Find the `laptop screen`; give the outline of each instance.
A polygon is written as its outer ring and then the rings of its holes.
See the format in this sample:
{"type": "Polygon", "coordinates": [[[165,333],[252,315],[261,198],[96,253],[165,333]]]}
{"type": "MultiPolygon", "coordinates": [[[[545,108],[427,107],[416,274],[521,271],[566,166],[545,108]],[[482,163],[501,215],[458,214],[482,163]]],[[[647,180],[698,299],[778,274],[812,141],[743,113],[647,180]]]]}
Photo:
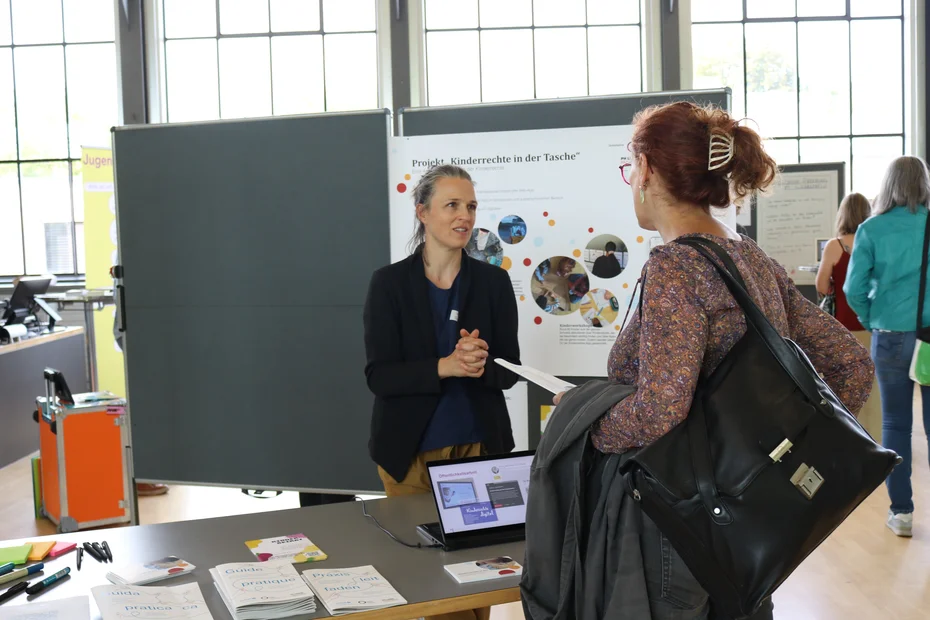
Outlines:
{"type": "Polygon", "coordinates": [[[531,466],[533,458],[533,453],[518,453],[504,456],[488,457],[456,463],[435,462],[429,465],[430,477],[443,531],[448,534],[524,524],[531,466]]]}

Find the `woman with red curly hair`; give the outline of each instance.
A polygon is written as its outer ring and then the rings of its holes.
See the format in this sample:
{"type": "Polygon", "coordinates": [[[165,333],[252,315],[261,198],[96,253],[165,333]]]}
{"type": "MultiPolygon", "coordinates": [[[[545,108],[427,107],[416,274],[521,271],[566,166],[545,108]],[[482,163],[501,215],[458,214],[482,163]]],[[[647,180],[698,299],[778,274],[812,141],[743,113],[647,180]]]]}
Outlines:
{"type": "MultiPolygon", "coordinates": [[[[618,403],[596,424],[592,432],[593,443],[601,453],[620,453],[655,442],[687,417],[699,378],[708,377],[747,330],[744,314],[713,266],[694,249],[671,241],[684,237],[703,237],[719,244],[736,264],[752,298],[782,336],[792,338],[805,351],[818,371],[850,410],[858,413],[871,391],[874,368],[868,353],[846,328],[801,295],[782,266],[766,255],[753,241],[730,230],[711,215],[710,207],[725,207],[769,186],[777,175],[776,163],[765,153],[759,135],[716,108],[681,102],[646,109],[636,116],[631,147],[633,160],[620,169],[631,188],[639,226],[658,233],[666,244],[653,249],[643,271],[642,314],[637,311],[614,345],[608,361],[609,378],[638,388],[635,394],[618,403]]],[[[640,542],[652,618],[707,618],[713,603],[657,527],[645,516],[640,542]]],[[[772,606],[769,600],[752,618],[772,618],[772,606]]]]}

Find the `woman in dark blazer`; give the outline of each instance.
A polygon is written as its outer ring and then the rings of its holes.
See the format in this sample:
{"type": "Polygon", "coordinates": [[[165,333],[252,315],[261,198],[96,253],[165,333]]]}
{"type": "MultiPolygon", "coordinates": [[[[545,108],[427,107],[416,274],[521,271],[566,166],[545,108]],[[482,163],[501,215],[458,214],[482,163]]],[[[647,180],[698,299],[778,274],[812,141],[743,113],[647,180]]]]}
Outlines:
{"type": "Polygon", "coordinates": [[[514,443],[503,391],[515,385],[517,376],[492,362],[495,356],[519,364],[518,317],[515,297],[508,271],[468,257],[464,251],[474,228],[477,205],[472,179],[464,169],[449,165],[434,167],[424,174],[413,192],[418,223],[409,258],[377,270],[372,277],[364,311],[367,385],[375,395],[369,449],[389,496],[431,492],[425,464],[430,461],[512,451],[514,443]]]}

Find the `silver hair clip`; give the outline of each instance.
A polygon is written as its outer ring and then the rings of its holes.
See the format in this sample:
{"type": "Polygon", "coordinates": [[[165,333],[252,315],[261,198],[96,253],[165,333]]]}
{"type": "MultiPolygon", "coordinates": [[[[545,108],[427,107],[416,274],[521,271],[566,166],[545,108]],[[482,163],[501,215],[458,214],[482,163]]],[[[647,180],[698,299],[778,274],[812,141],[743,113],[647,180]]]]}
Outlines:
{"type": "Polygon", "coordinates": [[[711,134],[709,146],[709,155],[708,170],[711,171],[722,168],[732,160],[734,153],[734,140],[732,136],[723,133],[715,132],[711,134]]]}

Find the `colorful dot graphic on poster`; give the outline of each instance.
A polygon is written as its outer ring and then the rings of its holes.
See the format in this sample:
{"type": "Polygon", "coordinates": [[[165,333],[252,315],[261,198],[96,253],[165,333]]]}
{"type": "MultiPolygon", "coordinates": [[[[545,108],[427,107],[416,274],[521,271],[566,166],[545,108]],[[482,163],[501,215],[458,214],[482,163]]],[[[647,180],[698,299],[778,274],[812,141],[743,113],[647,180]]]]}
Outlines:
{"type": "Polygon", "coordinates": [[[508,270],[512,267],[512,260],[508,257],[504,256],[500,265],[503,269],[508,270]]]}
{"type": "Polygon", "coordinates": [[[574,249],[572,254],[573,254],[574,257],[577,258],[581,257],[582,252],[578,249],[574,249]]]}
{"type": "Polygon", "coordinates": [[[530,287],[531,297],[539,308],[547,313],[558,316],[568,315],[578,310],[589,291],[589,279],[582,262],[569,257],[559,255],[548,258],[538,264],[531,278],[530,287]]]}
{"type": "Polygon", "coordinates": [[[520,302],[525,301],[525,296],[523,295],[520,296],[520,302]]]}
{"type": "Polygon", "coordinates": [[[551,226],[555,226],[556,223],[554,219],[550,219],[548,222],[548,225],[551,226]]]}
{"type": "Polygon", "coordinates": [[[541,237],[536,237],[534,240],[534,245],[537,247],[541,247],[544,243],[544,239],[541,237]]]}
{"type": "Polygon", "coordinates": [[[543,217],[548,217],[549,214],[548,211],[544,211],[543,213],[543,217]]]}
{"type": "Polygon", "coordinates": [[[528,267],[531,266],[532,262],[530,258],[525,258],[523,262],[524,265],[528,267]]]}
{"type": "Polygon", "coordinates": [[[629,288],[629,284],[628,283],[624,283],[623,286],[624,289],[628,289],[629,288]]]}
{"type": "Polygon", "coordinates": [[[535,316],[534,322],[536,325],[540,325],[542,322],[542,318],[538,316],[536,318],[535,316]]]}
{"type": "Polygon", "coordinates": [[[640,236],[638,236],[636,240],[637,240],[638,243],[643,243],[644,241],[644,237],[640,236]]]}
{"type": "Polygon", "coordinates": [[[594,228],[593,227],[589,227],[588,231],[589,233],[593,233],[594,232],[594,228]]]}
{"type": "Polygon", "coordinates": [[[411,180],[411,175],[409,174],[405,174],[404,177],[404,179],[408,181],[411,180]]]}
{"type": "Polygon", "coordinates": [[[403,183],[399,183],[397,186],[397,191],[400,193],[405,193],[407,189],[407,185],[403,183]]]}
{"type": "Polygon", "coordinates": [[[615,329],[616,331],[620,331],[621,329],[620,325],[615,325],[615,329]]]}

